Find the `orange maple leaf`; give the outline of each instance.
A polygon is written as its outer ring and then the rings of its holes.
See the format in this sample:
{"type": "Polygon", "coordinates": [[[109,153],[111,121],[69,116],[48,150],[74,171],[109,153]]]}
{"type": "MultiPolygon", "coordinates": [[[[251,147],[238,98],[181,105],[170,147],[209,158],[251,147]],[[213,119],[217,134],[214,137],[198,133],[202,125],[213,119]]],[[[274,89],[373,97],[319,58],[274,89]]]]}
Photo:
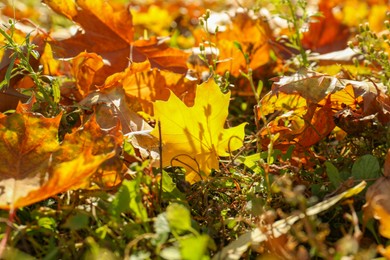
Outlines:
{"type": "MultiPolygon", "coordinates": [[[[247,73],[248,66],[255,71],[262,66],[267,64],[271,61],[270,54],[271,47],[268,41],[272,38],[272,34],[268,24],[260,19],[254,19],[246,13],[237,13],[231,20],[231,24],[228,24],[225,31],[216,33],[216,40],[215,45],[218,49],[218,62],[216,70],[217,73],[224,74],[227,70],[232,75],[236,77],[240,76],[242,71],[247,73]],[[247,61],[244,55],[248,55],[248,60],[247,61]]],[[[195,31],[195,36],[199,44],[205,39],[209,38],[203,32],[195,31]]]]}
{"type": "Polygon", "coordinates": [[[55,11],[74,21],[80,25],[83,29],[78,31],[77,34],[70,38],[58,41],[52,41],[52,46],[58,57],[74,57],[83,52],[95,53],[101,56],[105,62],[104,65],[95,76],[94,82],[97,84],[102,84],[107,76],[119,71],[123,70],[132,62],[139,62],[149,59],[153,67],[163,68],[184,73],[187,69],[186,63],[188,54],[183,51],[171,48],[161,40],[154,37],[147,40],[134,41],[134,34],[133,29],[132,16],[129,10],[126,6],[115,6],[106,1],[100,0],[79,0],[75,1],[69,0],[64,1],[52,0],[44,0],[44,2],[55,11]]]}
{"type": "Polygon", "coordinates": [[[193,105],[195,93],[195,89],[197,81],[188,80],[185,75],[164,70],[160,70],[155,68],[152,69],[149,61],[145,61],[138,63],[132,63],[125,71],[114,74],[108,78],[103,86],[98,88],[101,90],[114,87],[122,87],[129,98],[131,102],[132,110],[137,111],[141,110],[149,115],[153,115],[153,102],[157,100],[168,100],[171,91],[185,102],[189,106],[193,105]]]}
{"type": "Polygon", "coordinates": [[[107,131],[102,131],[93,118],[81,128],[66,136],[61,144],[57,137],[61,114],[54,118],[46,118],[36,113],[26,111],[26,106],[19,105],[16,112],[8,117],[0,113],[0,150],[3,155],[0,164],[0,209],[14,209],[32,204],[68,190],[87,187],[89,178],[93,175],[102,163],[115,155],[115,149],[121,141],[121,136],[117,128],[107,131]]]}

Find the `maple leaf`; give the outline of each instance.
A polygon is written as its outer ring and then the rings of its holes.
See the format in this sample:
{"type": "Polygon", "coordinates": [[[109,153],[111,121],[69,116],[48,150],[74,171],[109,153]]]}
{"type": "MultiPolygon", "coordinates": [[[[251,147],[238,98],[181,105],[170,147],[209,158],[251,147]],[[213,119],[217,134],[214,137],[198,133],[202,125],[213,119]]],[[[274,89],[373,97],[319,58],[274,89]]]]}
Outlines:
{"type": "MultiPolygon", "coordinates": [[[[252,68],[254,71],[264,65],[269,65],[271,60],[270,55],[271,48],[269,41],[272,36],[272,34],[268,24],[260,19],[254,19],[246,13],[236,13],[234,17],[231,20],[231,24],[227,26],[219,25],[219,29],[226,27],[225,31],[216,34],[217,41],[216,43],[219,53],[218,58],[219,60],[216,71],[217,73],[224,74],[227,70],[232,75],[236,77],[240,76],[242,71],[246,72],[248,67],[252,68]],[[247,60],[244,55],[248,55],[247,60]]],[[[203,38],[207,39],[203,33],[198,32],[195,36],[199,42],[203,42],[199,39],[203,38]]],[[[216,33],[214,31],[209,33],[216,33]]]]}
{"type": "Polygon", "coordinates": [[[339,127],[348,132],[348,128],[359,133],[374,117],[379,119],[381,123],[386,124],[389,120],[389,101],[381,85],[370,82],[362,82],[344,79],[340,79],[322,74],[305,70],[300,70],[295,75],[277,78],[272,86],[272,90],[263,97],[258,108],[258,120],[270,115],[273,119],[259,133],[260,137],[264,139],[263,146],[269,144],[268,133],[281,133],[274,146],[283,151],[293,144],[305,150],[329,134],[335,126],[335,120],[339,127]]]}
{"type": "Polygon", "coordinates": [[[73,37],[59,41],[52,41],[52,47],[58,57],[66,58],[73,57],[82,52],[95,53],[101,56],[105,62],[104,66],[95,74],[94,83],[98,84],[102,84],[106,78],[116,72],[124,70],[132,61],[139,62],[149,59],[153,67],[164,68],[183,73],[187,71],[186,61],[188,54],[183,51],[171,48],[163,41],[153,37],[147,40],[134,41],[134,34],[133,29],[132,16],[129,10],[126,6],[115,6],[107,1],[99,0],[79,0],[75,1],[71,0],[62,1],[54,0],[44,0],[44,2],[55,11],[78,23],[84,29],[79,31],[73,37]]]}
{"type": "Polygon", "coordinates": [[[61,114],[54,118],[46,118],[38,114],[26,111],[28,106],[19,105],[16,112],[10,116],[0,115],[0,150],[3,155],[0,164],[0,209],[14,209],[29,205],[70,189],[77,189],[88,185],[88,180],[96,171],[102,163],[115,155],[115,149],[121,141],[118,129],[112,129],[112,131],[102,131],[93,118],[81,128],[66,136],[60,145],[57,137],[61,114]]]}
{"type": "Polygon", "coordinates": [[[117,73],[107,78],[104,85],[98,88],[101,89],[111,88],[114,86],[118,87],[122,86],[130,100],[134,111],[138,111],[141,110],[149,115],[153,115],[153,102],[157,100],[167,100],[170,95],[170,90],[184,101],[189,106],[193,104],[195,93],[196,81],[188,80],[185,75],[168,71],[151,68],[151,63],[147,60],[139,63],[133,62],[125,71],[117,73]]]}
{"type": "MultiPolygon", "coordinates": [[[[171,93],[168,101],[155,101],[154,108],[155,118],[161,123],[161,133],[163,146],[162,159],[163,166],[180,166],[186,168],[186,180],[193,183],[202,179],[210,174],[211,169],[218,169],[218,156],[229,156],[231,151],[239,149],[243,144],[245,123],[235,127],[227,129],[224,128],[225,121],[228,115],[228,109],[230,93],[223,94],[218,85],[212,80],[203,83],[197,87],[195,100],[193,107],[187,107],[178,97],[171,93]]],[[[159,137],[159,128],[155,127],[151,134],[156,137],[159,137]]]]}
{"type": "Polygon", "coordinates": [[[92,87],[93,80],[95,75],[98,70],[104,66],[103,59],[94,53],[80,52],[76,57],[72,59],[72,73],[75,77],[77,89],[77,93],[79,97],[75,98],[79,99],[86,96],[90,91],[90,87],[92,87]]]}
{"type": "Polygon", "coordinates": [[[323,15],[320,17],[316,17],[314,21],[309,24],[309,30],[303,34],[302,42],[304,47],[320,53],[325,53],[341,49],[345,47],[349,38],[350,34],[349,28],[336,18],[334,14],[334,8],[330,6],[328,1],[322,1],[319,5],[319,11],[323,15]]]}

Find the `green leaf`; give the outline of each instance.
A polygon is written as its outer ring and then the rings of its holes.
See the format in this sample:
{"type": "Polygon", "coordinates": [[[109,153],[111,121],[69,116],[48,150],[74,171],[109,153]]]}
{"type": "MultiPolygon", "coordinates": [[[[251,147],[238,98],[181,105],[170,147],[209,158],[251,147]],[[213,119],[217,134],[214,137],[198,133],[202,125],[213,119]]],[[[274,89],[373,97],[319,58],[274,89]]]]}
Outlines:
{"type": "Polygon", "coordinates": [[[51,86],[52,84],[53,98],[55,103],[58,103],[60,100],[61,95],[60,90],[60,84],[58,80],[56,78],[54,81],[53,79],[51,86]]]}
{"type": "Polygon", "coordinates": [[[283,160],[287,161],[288,160],[292,158],[292,154],[295,148],[295,145],[290,145],[287,150],[286,153],[281,155],[283,160]]]}
{"type": "Polygon", "coordinates": [[[154,229],[157,235],[157,243],[161,244],[165,242],[168,238],[171,231],[170,226],[168,222],[167,216],[166,212],[165,212],[158,215],[155,222],[154,223],[154,229]]]}
{"type": "Polygon", "coordinates": [[[125,213],[132,212],[137,220],[142,222],[147,221],[148,215],[147,217],[147,212],[142,202],[142,195],[140,191],[140,180],[141,179],[137,178],[133,180],[127,180],[123,181],[122,185],[119,189],[108,211],[114,216],[118,218],[121,213],[125,213]]]}
{"type": "Polygon", "coordinates": [[[174,203],[168,206],[166,210],[166,216],[170,227],[172,231],[175,231],[180,234],[186,231],[192,231],[193,229],[191,225],[191,218],[189,210],[184,206],[180,204],[174,203]]]}
{"type": "Polygon", "coordinates": [[[39,219],[38,220],[38,225],[41,227],[54,231],[56,230],[56,222],[53,218],[49,217],[44,217],[39,219]]]}
{"type": "Polygon", "coordinates": [[[338,170],[333,164],[329,162],[325,162],[326,170],[327,175],[334,188],[335,188],[339,187],[342,183],[343,182],[341,178],[338,170]]]}
{"type": "Polygon", "coordinates": [[[68,228],[72,230],[77,230],[81,229],[86,228],[89,226],[89,216],[85,214],[81,213],[74,215],[69,217],[66,221],[64,225],[65,228],[68,228]]]}
{"type": "Polygon", "coordinates": [[[165,259],[170,260],[180,260],[182,259],[179,248],[174,247],[166,247],[168,248],[164,248],[160,253],[159,256],[165,259]]]}
{"type": "Polygon", "coordinates": [[[375,156],[368,154],[363,156],[362,156],[356,160],[352,167],[352,177],[353,177],[357,180],[376,179],[380,177],[381,176],[380,171],[380,166],[378,160],[375,156]]]}
{"type": "Polygon", "coordinates": [[[258,162],[261,160],[261,154],[257,153],[255,154],[249,155],[244,157],[244,156],[238,158],[238,160],[251,170],[256,173],[262,173],[263,171],[264,170],[260,167],[258,162]]]}
{"type": "Polygon", "coordinates": [[[185,198],[185,195],[182,193],[180,191],[177,187],[175,183],[173,181],[171,177],[167,172],[163,171],[163,180],[162,184],[163,198],[168,200],[170,199],[183,200],[184,202],[185,198]]]}
{"type": "Polygon", "coordinates": [[[191,260],[196,260],[209,259],[208,255],[206,254],[210,238],[206,235],[202,235],[198,236],[193,236],[180,240],[180,248],[182,259],[191,260]]]}
{"type": "MultiPolygon", "coordinates": [[[[15,55],[12,55],[9,65],[6,71],[5,78],[6,79],[4,79],[7,85],[9,85],[9,83],[12,77],[12,73],[17,55],[13,54],[15,55]]],[[[2,84],[3,86],[3,83],[2,84]]]]}

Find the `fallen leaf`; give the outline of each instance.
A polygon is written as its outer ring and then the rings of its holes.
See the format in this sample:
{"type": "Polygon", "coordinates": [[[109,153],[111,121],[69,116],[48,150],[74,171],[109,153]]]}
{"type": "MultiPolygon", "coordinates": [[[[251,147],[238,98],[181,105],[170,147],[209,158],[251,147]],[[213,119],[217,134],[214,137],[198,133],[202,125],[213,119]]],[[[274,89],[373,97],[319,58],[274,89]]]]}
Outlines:
{"type": "Polygon", "coordinates": [[[175,18],[166,8],[162,8],[157,5],[153,5],[147,6],[147,10],[139,10],[139,8],[132,10],[133,20],[134,26],[136,30],[141,36],[146,29],[149,33],[153,33],[159,36],[168,36],[170,32],[169,31],[171,25],[175,18]]]}
{"type": "Polygon", "coordinates": [[[313,22],[309,23],[309,27],[308,31],[303,34],[302,43],[304,47],[316,52],[323,53],[327,53],[345,48],[349,39],[350,35],[349,27],[345,25],[339,20],[335,16],[332,8],[326,2],[322,1],[319,4],[319,11],[322,15],[319,17],[315,17],[313,22]]]}
{"type": "Polygon", "coordinates": [[[25,111],[26,107],[18,106],[16,113],[9,116],[0,115],[0,150],[3,154],[3,158],[0,163],[0,209],[14,209],[32,204],[68,190],[87,187],[89,178],[93,175],[102,163],[115,155],[115,150],[120,140],[117,128],[110,131],[102,131],[93,119],[87,123],[81,128],[66,136],[61,144],[57,137],[61,114],[54,118],[45,118],[38,114],[25,111]]]}
{"type": "Polygon", "coordinates": [[[69,0],[64,1],[52,0],[44,0],[44,2],[55,11],[74,21],[82,27],[73,37],[67,39],[50,41],[52,47],[58,57],[63,58],[69,58],[77,56],[81,52],[95,53],[103,57],[104,65],[96,74],[94,80],[94,84],[103,84],[106,78],[110,75],[123,70],[133,62],[141,62],[149,59],[153,67],[163,68],[183,73],[187,72],[187,67],[186,62],[189,55],[181,50],[170,48],[165,42],[154,37],[148,39],[135,41],[133,29],[132,17],[128,7],[114,5],[106,1],[100,0],[79,0],[75,1],[69,0]]]}
{"type": "Polygon", "coordinates": [[[94,53],[81,52],[75,57],[71,59],[72,69],[72,75],[75,79],[76,86],[77,90],[73,92],[76,100],[80,100],[88,94],[94,88],[93,84],[96,73],[99,70],[105,65],[101,57],[94,53]]]}
{"type": "Polygon", "coordinates": [[[324,138],[332,131],[336,124],[345,131],[349,133],[355,132],[359,133],[364,129],[371,126],[374,119],[378,118],[383,125],[390,121],[389,103],[382,85],[378,85],[372,82],[363,82],[337,78],[318,73],[305,70],[301,70],[291,76],[286,76],[276,79],[272,86],[272,90],[263,97],[258,107],[258,120],[266,119],[270,121],[258,134],[263,139],[262,146],[267,146],[269,142],[269,134],[281,134],[273,146],[284,151],[291,145],[297,145],[296,152],[304,150],[324,138]]]}
{"type": "Polygon", "coordinates": [[[263,128],[258,132],[259,136],[262,140],[262,145],[266,148],[269,143],[269,134],[275,134],[279,133],[279,138],[275,140],[273,146],[285,152],[291,145],[295,145],[294,153],[305,151],[311,146],[317,143],[332,132],[335,126],[333,119],[333,113],[329,99],[325,105],[319,106],[314,103],[308,102],[298,94],[289,94],[279,93],[275,99],[272,94],[262,98],[261,105],[258,110],[259,117],[268,115],[265,113],[273,112],[276,116],[273,118],[271,113],[271,121],[263,128]],[[268,100],[273,100],[269,104],[268,100]]]}
{"type": "Polygon", "coordinates": [[[120,122],[123,135],[128,138],[134,147],[139,150],[140,156],[144,159],[149,157],[155,160],[158,160],[158,152],[157,152],[159,143],[157,138],[149,134],[153,128],[142,118],[135,112],[131,110],[127,102],[124,90],[119,86],[117,87],[105,88],[91,93],[78,104],[87,107],[95,111],[96,120],[102,129],[109,130],[116,127],[118,121],[120,122]]]}
{"type": "Polygon", "coordinates": [[[304,217],[316,215],[330,208],[339,202],[340,200],[351,197],[361,192],[365,188],[366,184],[364,181],[346,191],[323,201],[309,208],[303,214],[303,212],[298,215],[292,215],[284,219],[279,220],[270,225],[264,226],[260,228],[257,228],[242,235],[214,255],[213,260],[221,259],[234,260],[241,259],[243,253],[246,252],[251,245],[257,245],[265,241],[270,237],[277,238],[288,232],[293,224],[304,217]]]}
{"type": "MultiPolygon", "coordinates": [[[[209,30],[205,35],[205,31],[195,31],[195,37],[198,43],[204,43],[204,39],[208,39],[207,33],[211,34],[215,34],[216,39],[215,45],[218,49],[218,59],[216,73],[223,74],[227,71],[235,77],[241,76],[241,72],[247,72],[250,67],[254,72],[262,66],[268,64],[271,60],[270,55],[271,47],[269,42],[272,37],[272,33],[268,24],[257,17],[255,18],[244,12],[237,12],[232,18],[224,12],[222,13],[212,13],[214,20],[221,20],[223,25],[217,23],[213,26],[220,29],[216,34],[215,29],[205,28],[209,30]],[[244,55],[248,55],[247,60],[244,55]]],[[[207,25],[213,27],[210,23],[215,22],[210,20],[207,25]]]]}
{"type": "MultiPolygon", "coordinates": [[[[363,208],[363,225],[366,225],[368,221],[373,218],[377,219],[379,222],[379,233],[386,238],[390,238],[390,227],[389,223],[390,213],[390,180],[389,176],[390,154],[390,150],[388,150],[384,166],[384,176],[377,179],[374,184],[369,187],[366,193],[366,202],[363,208]]],[[[379,253],[380,253],[386,257],[390,255],[390,247],[383,248],[383,245],[379,245],[377,249],[379,253]]]]}
{"type": "MultiPolygon", "coordinates": [[[[168,101],[156,101],[154,104],[154,110],[156,121],[161,123],[161,132],[163,148],[162,155],[162,160],[163,166],[180,166],[186,168],[186,180],[193,183],[207,177],[210,173],[211,169],[219,169],[218,160],[218,156],[229,156],[231,152],[240,148],[243,144],[245,123],[235,127],[226,129],[224,127],[225,121],[228,115],[228,108],[230,97],[230,93],[223,94],[218,86],[212,79],[197,87],[195,100],[193,107],[188,107],[175,95],[171,93],[168,101]]],[[[158,138],[159,136],[159,128],[155,127],[151,134],[158,138]]]]}
{"type": "Polygon", "coordinates": [[[390,246],[385,247],[382,245],[378,245],[377,249],[379,253],[385,257],[386,259],[390,259],[390,246]]]}
{"type": "Polygon", "coordinates": [[[171,91],[185,102],[185,104],[189,106],[193,105],[195,93],[195,89],[197,81],[188,79],[185,75],[169,71],[156,69],[151,67],[150,62],[148,60],[139,63],[133,62],[125,71],[117,73],[107,78],[104,85],[98,88],[101,89],[110,88],[114,86],[121,87],[125,90],[126,95],[130,100],[132,104],[132,110],[137,111],[141,110],[149,115],[153,115],[153,102],[157,100],[168,100],[171,91]]]}

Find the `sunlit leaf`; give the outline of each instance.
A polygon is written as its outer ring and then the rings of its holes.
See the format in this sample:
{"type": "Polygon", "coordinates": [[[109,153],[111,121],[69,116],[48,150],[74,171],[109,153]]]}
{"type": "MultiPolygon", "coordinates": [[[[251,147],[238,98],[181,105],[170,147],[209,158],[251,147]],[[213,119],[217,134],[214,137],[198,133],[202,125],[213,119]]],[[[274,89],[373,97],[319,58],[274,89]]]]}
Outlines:
{"type": "Polygon", "coordinates": [[[347,41],[349,40],[350,32],[348,27],[335,17],[332,7],[324,1],[319,2],[319,11],[322,16],[314,18],[312,24],[311,22],[309,26],[309,30],[304,34],[302,41],[305,47],[317,52],[324,53],[342,49],[347,45],[347,41]]]}
{"type": "Polygon", "coordinates": [[[71,59],[72,67],[72,74],[75,78],[77,90],[73,92],[75,96],[76,100],[80,100],[88,94],[91,91],[89,90],[94,88],[93,84],[95,75],[104,65],[102,58],[94,53],[81,52],[75,57],[71,59]]]}
{"type": "Polygon", "coordinates": [[[159,36],[165,36],[169,35],[169,29],[174,18],[171,13],[169,13],[167,9],[162,8],[157,5],[151,5],[147,7],[147,11],[137,10],[132,11],[133,18],[133,22],[136,29],[141,30],[140,33],[143,33],[143,30],[148,30],[149,33],[153,33],[159,36]]]}
{"type": "Polygon", "coordinates": [[[180,233],[187,232],[192,230],[191,223],[191,215],[189,210],[183,205],[174,203],[169,205],[166,210],[166,217],[169,224],[171,230],[180,234],[180,233]]]}
{"type": "Polygon", "coordinates": [[[204,234],[204,235],[188,237],[184,239],[180,240],[180,247],[181,257],[184,259],[193,260],[204,259],[208,259],[206,255],[208,254],[208,246],[210,239],[208,235],[204,234]]]}
{"type": "Polygon", "coordinates": [[[142,158],[146,158],[150,156],[155,159],[157,159],[158,155],[156,151],[158,147],[158,139],[150,134],[151,130],[153,129],[147,122],[131,109],[126,101],[125,92],[120,86],[117,87],[105,88],[99,91],[92,92],[84,99],[80,103],[81,105],[92,108],[96,111],[96,119],[102,129],[110,129],[115,128],[119,120],[123,135],[128,138],[131,144],[137,149],[138,149],[142,158]]]}
{"type": "Polygon", "coordinates": [[[109,88],[113,86],[122,86],[126,94],[132,102],[132,108],[135,112],[141,110],[149,115],[153,115],[153,106],[152,102],[158,100],[168,100],[170,94],[170,90],[179,97],[189,106],[192,106],[195,94],[196,81],[192,81],[186,78],[185,75],[163,70],[155,69],[157,68],[152,69],[149,61],[147,59],[145,62],[135,63],[137,62],[132,63],[125,71],[117,73],[109,77],[105,82],[104,86],[100,87],[100,89],[109,88]]]}
{"type": "Polygon", "coordinates": [[[114,217],[119,217],[121,213],[133,213],[136,220],[143,222],[147,220],[147,213],[146,209],[142,203],[142,195],[139,191],[140,187],[140,177],[130,181],[128,180],[124,180],[114,199],[110,207],[110,212],[114,217]]]}
{"type": "MultiPolygon", "coordinates": [[[[156,101],[154,105],[155,118],[161,123],[161,132],[163,147],[163,155],[162,153],[163,166],[180,166],[186,168],[186,180],[192,183],[206,177],[210,174],[211,169],[218,169],[218,156],[229,156],[231,151],[239,149],[243,145],[245,123],[235,127],[226,129],[224,127],[225,121],[228,115],[228,109],[230,93],[223,94],[216,83],[212,79],[197,87],[195,100],[193,107],[187,107],[176,95],[171,94],[168,101],[156,101]]],[[[159,128],[155,127],[151,134],[156,137],[159,137],[159,128]]]]}
{"type": "Polygon", "coordinates": [[[384,124],[390,120],[388,110],[388,101],[383,86],[368,82],[362,82],[337,78],[305,70],[301,70],[291,76],[286,76],[276,79],[270,92],[263,97],[258,108],[258,120],[269,119],[269,123],[259,133],[264,140],[263,146],[268,145],[269,134],[281,134],[274,146],[279,149],[285,150],[292,144],[297,145],[297,151],[304,150],[318,142],[331,133],[336,124],[347,133],[359,133],[371,125],[376,117],[384,124]]]}
{"type": "Polygon", "coordinates": [[[153,67],[161,68],[165,68],[183,73],[187,70],[186,62],[188,54],[180,50],[171,48],[163,41],[153,38],[135,41],[133,29],[132,16],[129,9],[123,5],[119,5],[100,0],[79,0],[75,1],[69,0],[65,1],[45,0],[44,2],[55,11],[78,23],[84,30],[80,30],[72,37],[64,40],[51,42],[53,49],[58,57],[65,58],[75,57],[82,52],[95,53],[101,56],[104,61],[104,65],[95,76],[94,82],[98,84],[102,84],[106,78],[116,72],[122,71],[132,62],[141,62],[149,59],[153,67]]]}
{"type": "Polygon", "coordinates": [[[22,207],[45,199],[64,191],[81,188],[89,186],[89,179],[96,171],[103,162],[114,156],[117,145],[117,128],[111,132],[103,131],[96,125],[96,121],[92,120],[87,123],[81,128],[66,136],[61,144],[57,137],[61,115],[54,118],[45,118],[41,115],[23,111],[20,105],[17,112],[9,116],[0,115],[0,149],[3,155],[0,165],[1,166],[0,183],[1,190],[0,197],[0,208],[9,209],[22,207]]]}
{"type": "MultiPolygon", "coordinates": [[[[271,48],[269,42],[272,37],[268,24],[260,19],[254,19],[246,13],[236,13],[231,22],[232,23],[225,26],[219,26],[219,28],[222,32],[217,33],[217,40],[216,45],[219,51],[218,59],[217,72],[223,74],[227,71],[232,75],[236,77],[240,75],[241,71],[246,72],[248,67],[255,70],[271,61],[270,52],[271,48]],[[238,42],[241,49],[237,47],[238,42]],[[245,55],[249,55],[246,60],[245,55]]],[[[210,32],[215,34],[215,31],[210,32]]]]}

